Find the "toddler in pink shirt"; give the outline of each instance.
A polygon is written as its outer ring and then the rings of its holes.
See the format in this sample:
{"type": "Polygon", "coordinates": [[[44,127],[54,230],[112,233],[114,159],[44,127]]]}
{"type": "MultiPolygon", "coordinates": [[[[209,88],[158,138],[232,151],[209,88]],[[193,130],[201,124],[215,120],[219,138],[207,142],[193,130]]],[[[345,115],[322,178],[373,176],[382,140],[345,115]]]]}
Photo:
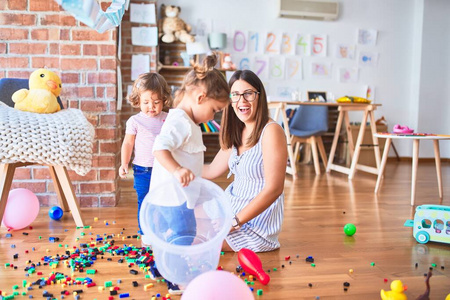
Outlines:
{"type": "Polygon", "coordinates": [[[119,176],[124,179],[128,173],[130,160],[134,149],[133,169],[134,177],[134,188],[136,191],[138,199],[138,216],[139,232],[142,233],[140,224],[139,213],[142,202],[149,190],[150,183],[154,159],[152,152],[153,144],[157,135],[160,133],[162,126],[167,116],[167,112],[163,111],[163,108],[169,108],[172,101],[170,88],[164,78],[160,75],[156,73],[145,73],[140,75],[134,83],[132,91],[128,98],[133,107],[139,107],[141,111],[137,114],[129,118],[126,124],[126,130],[124,139],[121,150],[121,165],[119,169],[119,176]]]}

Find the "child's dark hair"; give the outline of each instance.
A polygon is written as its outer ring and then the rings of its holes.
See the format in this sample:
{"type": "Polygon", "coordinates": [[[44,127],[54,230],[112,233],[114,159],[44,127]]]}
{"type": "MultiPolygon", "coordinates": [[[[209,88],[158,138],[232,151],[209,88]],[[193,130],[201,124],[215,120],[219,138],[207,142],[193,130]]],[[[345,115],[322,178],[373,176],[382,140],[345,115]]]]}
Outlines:
{"type": "Polygon", "coordinates": [[[252,86],[255,90],[259,92],[256,107],[255,119],[256,124],[252,132],[246,141],[242,141],[242,132],[245,125],[237,116],[234,111],[231,103],[224,108],[222,116],[220,136],[220,141],[222,149],[228,149],[233,146],[238,147],[242,145],[252,146],[256,145],[260,138],[263,129],[270,119],[266,93],[262,82],[258,76],[253,72],[249,70],[238,70],[231,76],[229,83],[230,89],[235,82],[239,80],[243,80],[252,86]]]}
{"type": "Polygon", "coordinates": [[[147,91],[151,91],[157,94],[159,99],[163,100],[164,108],[167,108],[171,106],[172,102],[171,90],[165,79],[160,75],[156,73],[152,73],[148,72],[142,74],[135,80],[132,91],[128,97],[128,101],[130,102],[133,107],[140,107],[140,97],[143,92],[147,91]]]}
{"type": "Polygon", "coordinates": [[[216,54],[206,56],[201,65],[196,64],[191,71],[186,74],[180,89],[178,89],[175,95],[175,102],[178,103],[182,100],[184,94],[192,88],[202,85],[206,88],[206,97],[214,99],[223,102],[229,101],[230,90],[225,77],[221,72],[214,68],[218,60],[216,54]]]}

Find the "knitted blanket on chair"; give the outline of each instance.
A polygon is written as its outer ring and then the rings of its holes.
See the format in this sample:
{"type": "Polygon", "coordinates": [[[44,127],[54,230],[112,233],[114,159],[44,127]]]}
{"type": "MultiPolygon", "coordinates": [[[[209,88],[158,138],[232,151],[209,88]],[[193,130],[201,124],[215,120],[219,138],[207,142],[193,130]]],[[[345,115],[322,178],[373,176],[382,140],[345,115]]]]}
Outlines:
{"type": "Polygon", "coordinates": [[[94,129],[92,124],[86,119],[81,110],[75,109],[65,109],[52,114],[40,114],[21,111],[10,107],[0,106],[0,163],[10,163],[25,162],[49,165],[61,165],[73,170],[78,174],[83,176],[90,171],[92,163],[92,152],[94,136],[94,129]]]}

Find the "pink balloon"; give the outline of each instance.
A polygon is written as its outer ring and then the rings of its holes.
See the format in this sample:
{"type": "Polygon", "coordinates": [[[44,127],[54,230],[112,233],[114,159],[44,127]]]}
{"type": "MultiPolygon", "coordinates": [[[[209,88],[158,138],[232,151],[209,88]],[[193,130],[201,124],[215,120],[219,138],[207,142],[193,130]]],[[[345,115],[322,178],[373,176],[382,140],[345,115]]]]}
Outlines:
{"type": "Polygon", "coordinates": [[[216,270],[207,272],[200,275],[191,281],[186,288],[180,300],[196,300],[200,299],[219,300],[228,300],[232,299],[247,300],[253,300],[254,296],[245,282],[241,279],[227,271],[216,270]]]}
{"type": "Polygon", "coordinates": [[[24,228],[28,226],[35,220],[38,215],[40,206],[38,199],[34,193],[26,189],[22,188],[18,188],[10,191],[7,202],[3,218],[3,224],[5,227],[17,230],[24,228]]]}

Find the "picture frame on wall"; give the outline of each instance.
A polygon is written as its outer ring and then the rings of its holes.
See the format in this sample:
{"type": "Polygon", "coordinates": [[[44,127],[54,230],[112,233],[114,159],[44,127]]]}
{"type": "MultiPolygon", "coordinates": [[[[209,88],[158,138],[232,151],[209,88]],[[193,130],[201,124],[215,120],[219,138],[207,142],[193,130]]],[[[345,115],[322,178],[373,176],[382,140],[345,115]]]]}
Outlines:
{"type": "Polygon", "coordinates": [[[308,101],[315,102],[327,102],[327,92],[323,91],[307,91],[307,97],[308,101]]]}

